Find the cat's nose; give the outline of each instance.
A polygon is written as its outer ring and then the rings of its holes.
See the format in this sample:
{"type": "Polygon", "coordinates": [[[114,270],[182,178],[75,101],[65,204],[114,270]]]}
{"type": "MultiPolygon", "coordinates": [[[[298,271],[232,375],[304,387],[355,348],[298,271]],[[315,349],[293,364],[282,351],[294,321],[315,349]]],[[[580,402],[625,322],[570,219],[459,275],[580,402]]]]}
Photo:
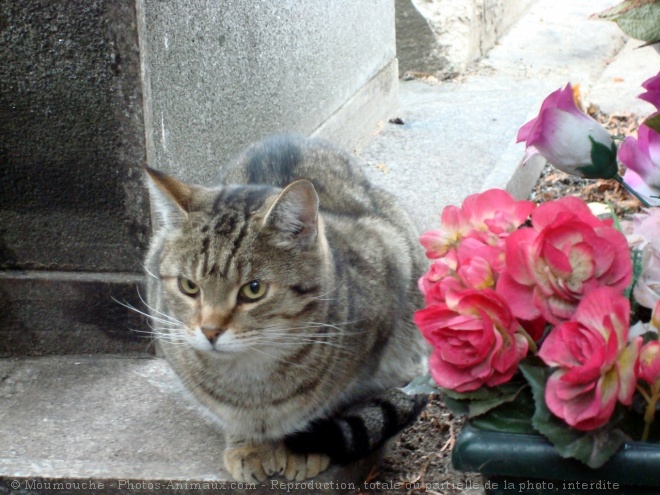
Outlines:
{"type": "Polygon", "coordinates": [[[201,329],[202,333],[203,333],[212,345],[219,337],[225,330],[218,327],[206,327],[202,326],[201,329]]]}

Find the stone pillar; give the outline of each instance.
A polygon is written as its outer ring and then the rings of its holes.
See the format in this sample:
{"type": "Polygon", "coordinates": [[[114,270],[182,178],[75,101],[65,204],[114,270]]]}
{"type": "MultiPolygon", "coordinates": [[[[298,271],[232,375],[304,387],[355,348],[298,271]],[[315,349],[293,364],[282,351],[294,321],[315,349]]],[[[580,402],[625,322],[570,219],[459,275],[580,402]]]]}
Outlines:
{"type": "Polygon", "coordinates": [[[139,25],[144,76],[146,134],[149,165],[186,178],[204,182],[212,179],[221,164],[248,144],[274,133],[287,132],[310,134],[315,132],[349,147],[392,106],[396,94],[397,71],[395,53],[394,11],[393,0],[359,0],[284,2],[256,0],[176,1],[138,0],[139,25]],[[371,108],[357,122],[345,122],[357,113],[365,113],[365,108],[371,108]]]}
{"type": "Polygon", "coordinates": [[[0,1],[0,355],[114,352],[147,347],[128,327],[138,328],[143,324],[111,299],[136,299],[135,283],[148,235],[148,210],[141,180],[145,157],[142,89],[135,9],[130,1],[81,0],[61,2],[48,0],[0,1]]]}

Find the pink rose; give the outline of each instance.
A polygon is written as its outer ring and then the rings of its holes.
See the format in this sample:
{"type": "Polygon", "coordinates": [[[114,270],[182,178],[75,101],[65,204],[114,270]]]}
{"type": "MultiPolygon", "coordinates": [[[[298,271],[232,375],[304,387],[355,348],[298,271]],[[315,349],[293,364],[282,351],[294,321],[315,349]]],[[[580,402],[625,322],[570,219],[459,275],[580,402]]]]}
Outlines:
{"type": "Polygon", "coordinates": [[[483,258],[478,256],[474,256],[464,259],[458,258],[461,262],[457,272],[458,277],[466,288],[472,288],[480,290],[488,288],[493,290],[495,286],[493,271],[489,262],[483,258]]]}
{"type": "Polygon", "coordinates": [[[517,369],[518,362],[527,354],[528,344],[525,338],[517,332],[519,325],[512,315],[505,301],[491,289],[479,290],[468,289],[458,293],[450,293],[446,299],[446,303],[433,304],[415,313],[415,321],[425,337],[435,348],[430,360],[431,375],[439,386],[460,392],[475,390],[484,385],[496,386],[509,381],[517,369]]]}
{"type": "Polygon", "coordinates": [[[453,293],[461,292],[467,289],[477,289],[494,288],[495,283],[490,265],[482,258],[477,257],[464,260],[460,268],[447,263],[451,257],[447,257],[434,262],[430,269],[419,281],[420,290],[425,296],[426,305],[445,303],[447,298],[453,293]]]}
{"type": "Polygon", "coordinates": [[[601,287],[588,293],[580,303],[572,319],[554,328],[543,343],[538,356],[550,367],[560,367],[550,377],[547,383],[545,397],[549,409],[573,428],[585,431],[600,427],[608,422],[618,401],[629,406],[636,386],[638,359],[642,338],[637,337],[628,342],[630,303],[618,290],[608,287],[601,287]]]}
{"type": "Polygon", "coordinates": [[[565,88],[555,91],[544,100],[538,116],[520,128],[517,138],[518,142],[525,141],[527,148],[531,147],[557,168],[569,174],[591,178],[612,178],[617,174],[616,149],[610,135],[597,121],[580,111],[575,103],[572,85],[568,84],[565,88]]]}
{"type": "Polygon", "coordinates": [[[527,219],[536,206],[534,202],[525,200],[517,201],[507,191],[500,189],[491,189],[481,193],[468,196],[463,203],[462,209],[472,228],[468,237],[473,237],[491,246],[497,246],[500,239],[506,237],[520,227],[527,219]]]}
{"type": "Polygon", "coordinates": [[[461,240],[473,229],[461,209],[452,205],[444,207],[441,217],[441,227],[439,230],[429,231],[421,235],[420,242],[426,251],[426,256],[430,259],[436,259],[445,255],[452,247],[456,247],[461,240]]]}
{"type": "Polygon", "coordinates": [[[632,269],[627,242],[625,236],[605,222],[595,217],[582,200],[572,197],[566,197],[541,205],[532,214],[532,227],[519,229],[506,240],[506,268],[498,280],[497,291],[509,304],[515,316],[528,321],[535,320],[541,316],[551,323],[556,324],[570,319],[580,301],[585,295],[599,287],[608,286],[620,291],[626,288],[631,279],[632,269]]]}
{"type": "Polygon", "coordinates": [[[443,258],[434,261],[427,272],[418,280],[418,287],[420,292],[426,296],[431,289],[437,284],[448,277],[453,277],[454,275],[456,266],[449,263],[447,258],[443,258]]]}
{"type": "Polygon", "coordinates": [[[425,298],[428,305],[434,302],[443,302],[447,292],[450,290],[460,291],[466,288],[459,279],[456,272],[458,266],[458,262],[455,251],[450,251],[447,255],[439,259],[433,261],[428,271],[419,279],[418,286],[425,298]]]}
{"type": "Polygon", "coordinates": [[[482,193],[472,195],[467,197],[460,208],[452,205],[445,207],[441,215],[441,229],[427,232],[420,237],[420,242],[426,250],[427,258],[436,259],[445,255],[453,248],[457,248],[465,239],[469,238],[477,240],[488,246],[497,247],[503,251],[504,239],[524,223],[536,205],[530,201],[516,201],[508,192],[498,189],[492,189],[482,193]]]}

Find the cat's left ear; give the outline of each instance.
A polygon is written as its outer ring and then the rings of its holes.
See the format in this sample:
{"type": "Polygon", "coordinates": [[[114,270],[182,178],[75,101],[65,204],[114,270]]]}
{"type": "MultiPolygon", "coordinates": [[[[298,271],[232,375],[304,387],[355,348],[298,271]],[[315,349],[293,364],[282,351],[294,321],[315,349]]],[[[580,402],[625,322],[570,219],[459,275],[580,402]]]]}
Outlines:
{"type": "Polygon", "coordinates": [[[179,226],[188,219],[188,215],[192,210],[195,186],[191,186],[182,182],[177,179],[157,170],[145,167],[148,178],[147,182],[152,206],[152,213],[155,229],[156,231],[162,227],[174,228],[179,226]]]}
{"type": "Polygon", "coordinates": [[[279,237],[278,241],[285,246],[298,246],[304,248],[310,247],[316,240],[318,233],[318,218],[319,198],[313,185],[308,179],[302,179],[289,184],[279,195],[266,214],[263,223],[264,227],[272,228],[279,237]]]}

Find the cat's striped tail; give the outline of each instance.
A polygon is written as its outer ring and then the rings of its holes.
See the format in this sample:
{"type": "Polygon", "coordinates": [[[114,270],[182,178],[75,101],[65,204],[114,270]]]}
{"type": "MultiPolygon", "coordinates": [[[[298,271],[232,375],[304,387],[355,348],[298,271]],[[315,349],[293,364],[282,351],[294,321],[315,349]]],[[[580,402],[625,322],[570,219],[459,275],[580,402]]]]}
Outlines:
{"type": "Polygon", "coordinates": [[[286,445],[296,453],[322,453],[328,455],[333,463],[344,464],[353,462],[373,452],[384,445],[389,439],[412,424],[417,418],[428,402],[428,395],[408,395],[398,389],[390,389],[373,398],[352,407],[335,416],[318,420],[312,423],[306,431],[293,434],[285,438],[286,445]]]}

